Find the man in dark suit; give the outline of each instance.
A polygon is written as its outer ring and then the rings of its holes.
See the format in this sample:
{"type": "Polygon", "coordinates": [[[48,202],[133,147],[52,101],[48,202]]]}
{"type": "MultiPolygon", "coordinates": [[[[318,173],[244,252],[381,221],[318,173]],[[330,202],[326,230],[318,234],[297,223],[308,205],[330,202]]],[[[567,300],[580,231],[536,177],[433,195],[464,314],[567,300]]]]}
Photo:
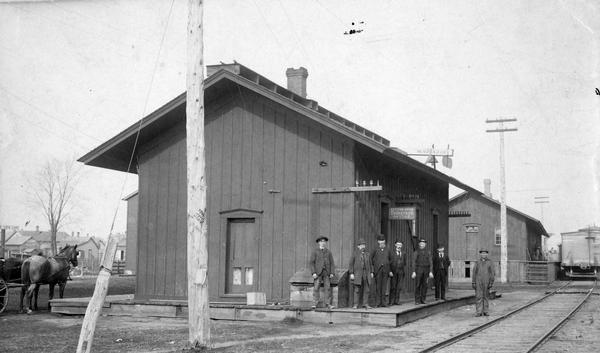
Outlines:
{"type": "Polygon", "coordinates": [[[448,269],[451,263],[443,245],[439,245],[437,250],[437,254],[433,257],[433,268],[435,291],[435,299],[438,300],[441,298],[442,300],[446,300],[445,295],[445,290],[447,286],[448,280],[448,269]]]}
{"type": "Polygon", "coordinates": [[[405,275],[406,259],[406,255],[402,249],[403,243],[399,240],[395,242],[394,251],[393,249],[391,253],[391,262],[390,269],[392,273],[392,277],[390,278],[391,286],[389,300],[390,305],[400,305],[400,296],[403,282],[405,275]]]}
{"type": "Polygon", "coordinates": [[[384,237],[380,235],[377,240],[378,244],[378,248],[373,251],[371,255],[371,263],[372,261],[376,288],[376,305],[380,307],[387,307],[387,302],[385,296],[386,287],[388,278],[393,275],[390,269],[391,254],[389,250],[386,246],[386,242],[384,237]]]}
{"type": "Polygon", "coordinates": [[[360,302],[360,295],[362,291],[362,307],[368,309],[372,308],[368,305],[369,299],[369,288],[374,275],[370,257],[366,247],[365,239],[360,238],[357,244],[357,248],[353,253],[350,260],[348,271],[350,279],[353,284],[353,308],[357,309],[360,302]]]}
{"type": "Polygon", "coordinates": [[[425,302],[427,291],[427,284],[428,278],[433,278],[432,267],[432,260],[430,252],[425,249],[427,243],[425,239],[420,239],[418,244],[419,248],[414,252],[413,259],[413,272],[411,277],[416,280],[415,287],[415,304],[425,304],[425,302]]]}
{"type": "Polygon", "coordinates": [[[330,309],[334,308],[331,302],[332,298],[330,287],[330,280],[334,275],[334,260],[331,251],[326,246],[328,238],[324,236],[321,236],[316,239],[318,246],[312,253],[309,262],[309,264],[314,282],[313,295],[313,303],[312,308],[315,309],[319,301],[319,292],[321,283],[323,283],[325,295],[324,304],[330,309]]]}

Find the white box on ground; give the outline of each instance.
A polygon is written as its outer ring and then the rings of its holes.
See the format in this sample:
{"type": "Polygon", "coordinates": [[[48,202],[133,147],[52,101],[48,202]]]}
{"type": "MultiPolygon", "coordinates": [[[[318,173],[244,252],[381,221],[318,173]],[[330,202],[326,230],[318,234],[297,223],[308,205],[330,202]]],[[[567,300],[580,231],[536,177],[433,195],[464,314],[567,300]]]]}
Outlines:
{"type": "Polygon", "coordinates": [[[247,292],[247,305],[266,305],[266,293],[260,292],[247,292]]]}

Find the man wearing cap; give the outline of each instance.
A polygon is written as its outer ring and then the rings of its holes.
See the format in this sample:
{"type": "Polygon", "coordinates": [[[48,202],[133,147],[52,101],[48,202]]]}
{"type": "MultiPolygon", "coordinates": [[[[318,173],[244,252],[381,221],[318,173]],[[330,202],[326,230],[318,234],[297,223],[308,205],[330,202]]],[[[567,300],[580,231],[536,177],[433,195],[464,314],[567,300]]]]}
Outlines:
{"type": "Polygon", "coordinates": [[[488,251],[484,249],[479,250],[480,258],[476,263],[473,273],[472,286],[476,293],[476,316],[489,316],[488,312],[489,304],[488,300],[489,296],[489,291],[494,284],[495,272],[493,264],[488,258],[488,251]]]}
{"type": "Polygon", "coordinates": [[[324,303],[329,309],[333,308],[331,301],[330,279],[334,277],[334,260],[331,251],[326,246],[328,238],[324,236],[321,236],[316,239],[318,246],[312,253],[309,262],[309,264],[314,282],[313,297],[313,303],[312,308],[315,309],[319,301],[319,294],[321,283],[323,284],[325,295],[324,303]]]}
{"type": "Polygon", "coordinates": [[[371,262],[372,260],[376,289],[376,305],[380,307],[387,307],[387,302],[385,296],[387,281],[393,275],[390,270],[391,254],[386,245],[385,237],[381,235],[377,237],[378,248],[373,251],[371,255],[371,262]]]}
{"type": "Polygon", "coordinates": [[[412,279],[416,279],[415,290],[415,304],[425,304],[425,300],[427,292],[427,282],[428,278],[433,278],[432,267],[432,261],[431,254],[425,248],[427,243],[425,239],[420,239],[418,244],[419,248],[413,253],[413,268],[412,279]]]}
{"type": "Polygon", "coordinates": [[[437,254],[433,257],[433,268],[435,291],[435,299],[438,300],[441,298],[442,300],[446,300],[445,295],[445,291],[447,284],[448,269],[451,263],[443,245],[439,245],[437,250],[437,254]]]}
{"type": "Polygon", "coordinates": [[[369,288],[374,275],[371,260],[368,252],[366,248],[366,242],[362,237],[357,244],[357,248],[353,253],[350,260],[348,271],[350,279],[353,284],[353,308],[357,309],[360,302],[360,295],[362,291],[362,307],[369,309],[371,308],[368,303],[369,299],[369,288]]]}
{"type": "Polygon", "coordinates": [[[406,255],[402,249],[403,243],[399,240],[397,240],[394,245],[391,255],[391,268],[392,276],[390,280],[391,284],[389,303],[391,305],[400,305],[400,296],[403,282],[405,275],[406,259],[406,255]]]}

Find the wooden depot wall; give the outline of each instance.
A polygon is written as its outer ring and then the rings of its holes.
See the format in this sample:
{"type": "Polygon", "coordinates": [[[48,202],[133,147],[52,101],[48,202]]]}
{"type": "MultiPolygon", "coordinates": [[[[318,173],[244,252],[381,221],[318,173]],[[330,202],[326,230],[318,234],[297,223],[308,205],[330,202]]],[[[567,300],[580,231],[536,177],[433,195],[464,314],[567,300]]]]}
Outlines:
{"type": "Polygon", "coordinates": [[[397,240],[402,240],[407,256],[407,273],[404,279],[403,289],[408,292],[414,291],[414,281],[409,277],[412,270],[413,252],[417,247],[417,240],[423,238],[427,240],[427,249],[434,253],[438,244],[444,244],[447,248],[448,240],[448,184],[434,179],[411,168],[398,166],[398,164],[381,155],[362,147],[356,147],[356,180],[378,181],[383,187],[383,191],[379,193],[355,193],[355,222],[356,238],[363,237],[368,241],[368,247],[371,251],[377,247],[376,236],[381,233],[386,237],[388,246],[393,247],[393,243],[397,240]],[[409,221],[403,220],[389,220],[389,207],[415,207],[417,211],[416,229],[413,234],[409,221]]]}
{"type": "MultiPolygon", "coordinates": [[[[227,217],[256,217],[260,229],[258,243],[259,260],[255,290],[265,292],[270,300],[285,299],[289,293],[289,278],[298,270],[307,266],[309,256],[318,233],[330,237],[330,247],[338,266],[348,266],[353,236],[353,199],[351,194],[311,194],[311,188],[352,185],[354,180],[353,141],[331,130],[327,131],[322,127],[295,113],[247,91],[236,91],[207,106],[205,119],[208,193],[209,263],[210,298],[236,298],[242,295],[225,293],[227,226],[227,217]]],[[[150,143],[140,148],[139,169],[139,190],[138,269],[136,299],[178,299],[186,297],[186,196],[185,126],[181,124],[165,132],[150,143]]]]}
{"type": "MultiPolygon", "coordinates": [[[[451,259],[459,261],[476,261],[478,257],[478,250],[482,248],[488,249],[490,259],[500,262],[500,245],[495,245],[495,232],[500,226],[500,206],[491,202],[472,197],[463,197],[451,206],[451,211],[466,211],[470,213],[471,217],[459,217],[450,219],[450,253],[451,259]],[[469,225],[477,225],[479,233],[467,233],[465,227],[469,225]]],[[[507,210],[507,236],[508,260],[514,260],[525,261],[529,235],[525,219],[507,210]]]]}
{"type": "MultiPolygon", "coordinates": [[[[404,241],[410,265],[414,241],[407,221],[388,220],[389,207],[414,206],[418,209],[417,236],[427,238],[431,252],[438,243],[448,244],[448,184],[434,179],[411,168],[404,167],[340,134],[265,98],[242,88],[237,88],[216,94],[217,99],[207,102],[205,116],[208,196],[209,266],[209,290],[212,301],[239,300],[244,294],[232,292],[228,286],[228,256],[251,256],[256,251],[257,266],[251,290],[265,292],[269,300],[277,301],[289,299],[289,279],[296,272],[306,267],[317,235],[327,235],[337,268],[346,268],[357,239],[365,236],[371,249],[375,249],[377,233],[385,233],[390,243],[397,239],[404,241]],[[228,255],[228,228],[235,226],[242,230],[244,225],[228,223],[232,219],[251,219],[257,227],[256,245],[247,244],[247,250],[228,255]],[[312,194],[311,188],[353,186],[357,180],[380,181],[384,192],[312,194]]],[[[140,147],[138,162],[139,185],[136,299],[184,299],[186,295],[186,190],[185,123],[180,123],[140,147]]],[[[413,283],[408,273],[404,283],[407,291],[413,290],[413,283]]]]}

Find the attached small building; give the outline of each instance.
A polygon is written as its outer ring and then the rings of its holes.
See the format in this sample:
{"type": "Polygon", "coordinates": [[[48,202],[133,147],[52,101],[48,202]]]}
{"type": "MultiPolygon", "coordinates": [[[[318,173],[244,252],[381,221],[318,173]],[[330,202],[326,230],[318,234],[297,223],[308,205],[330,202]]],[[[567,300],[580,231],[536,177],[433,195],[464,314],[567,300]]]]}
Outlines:
{"type": "MultiPolygon", "coordinates": [[[[287,69],[288,89],[282,87],[242,65],[235,63],[208,67],[208,76],[205,82],[205,135],[208,206],[209,290],[212,301],[243,301],[247,292],[263,291],[270,301],[288,301],[290,277],[307,266],[317,235],[327,235],[337,268],[346,268],[357,239],[364,236],[370,249],[375,248],[377,235],[383,234],[390,244],[398,238],[405,243],[411,260],[415,236],[424,237],[432,244],[448,242],[448,183],[473,192],[477,191],[389,146],[388,140],[321,107],[316,101],[306,98],[306,69],[287,69]],[[373,191],[340,192],[335,188],[363,186],[373,191]]],[[[139,192],[137,196],[137,274],[136,299],[185,299],[187,290],[186,159],[186,97],[184,93],[81,158],[87,165],[134,173],[139,175],[139,192]],[[128,171],[128,165],[132,152],[135,165],[128,171]],[[138,144],[133,150],[139,128],[138,144]]],[[[408,275],[404,287],[410,290],[414,284],[408,275]]]]}
{"type": "MultiPolygon", "coordinates": [[[[471,265],[479,258],[478,251],[483,248],[489,250],[489,258],[496,263],[497,268],[496,275],[500,275],[499,267],[500,257],[500,202],[492,198],[489,192],[489,184],[485,184],[485,194],[476,194],[464,192],[450,199],[449,241],[448,252],[452,262],[450,277],[457,280],[471,278],[471,265]]],[[[527,280],[527,263],[532,261],[545,260],[541,251],[542,237],[549,236],[541,222],[534,218],[511,207],[507,207],[508,282],[519,282],[527,280]]]]}

